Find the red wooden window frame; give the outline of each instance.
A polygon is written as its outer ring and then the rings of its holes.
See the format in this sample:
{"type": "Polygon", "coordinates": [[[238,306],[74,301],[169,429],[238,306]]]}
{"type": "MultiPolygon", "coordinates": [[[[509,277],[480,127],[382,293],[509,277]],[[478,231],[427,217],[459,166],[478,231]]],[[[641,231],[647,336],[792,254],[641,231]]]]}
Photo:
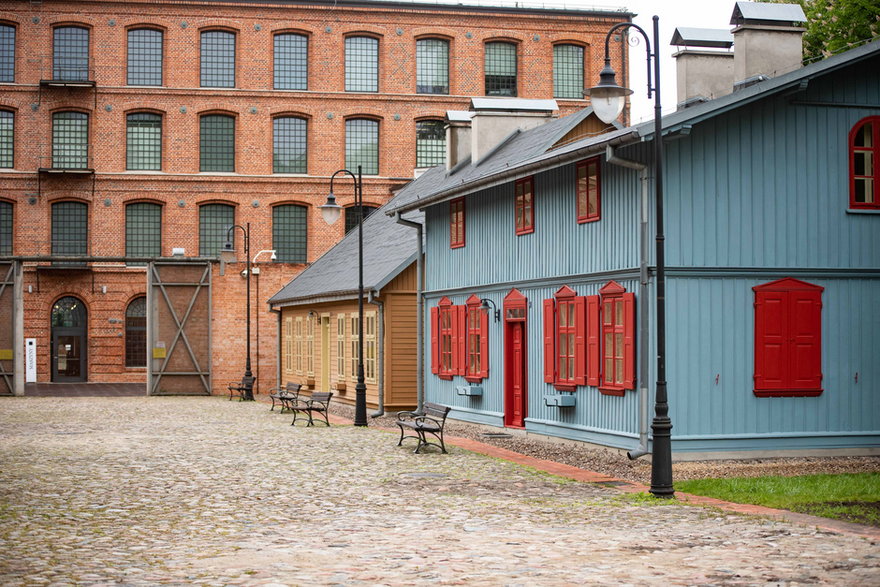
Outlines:
{"type": "Polygon", "coordinates": [[[488,312],[482,310],[482,300],[474,294],[466,301],[465,308],[466,324],[465,329],[466,333],[464,363],[465,370],[464,374],[467,381],[474,383],[482,382],[483,378],[488,377],[488,312]]]}
{"type": "Polygon", "coordinates": [[[880,116],[870,116],[859,121],[851,130],[849,135],[850,209],[863,209],[880,210],[880,116]],[[861,182],[863,186],[862,193],[867,201],[861,202],[856,201],[857,187],[861,182]],[[857,167],[858,158],[863,158],[862,163],[857,167]],[[860,132],[867,127],[867,133],[860,132]],[[856,142],[867,143],[857,145],[856,142]]]}
{"type": "Polygon", "coordinates": [[[431,371],[443,379],[451,379],[456,375],[464,376],[469,382],[479,382],[488,375],[488,314],[481,309],[481,299],[473,294],[464,305],[454,305],[448,297],[441,298],[437,306],[431,308],[431,371]],[[476,356],[471,354],[471,335],[477,346],[476,356]],[[476,326],[471,327],[471,319],[476,326]]]}
{"type": "Polygon", "coordinates": [[[450,201],[450,248],[460,248],[465,246],[465,198],[458,198],[450,201]]]}
{"type": "Polygon", "coordinates": [[[576,203],[577,223],[585,223],[598,221],[601,217],[601,182],[600,159],[596,157],[579,162],[576,166],[576,203]]]}
{"type": "Polygon", "coordinates": [[[554,295],[553,299],[544,300],[544,380],[548,383],[553,383],[555,388],[564,391],[574,391],[577,385],[586,385],[587,356],[586,351],[586,297],[577,296],[575,291],[567,286],[562,286],[554,295]]]}
{"type": "Polygon", "coordinates": [[[635,295],[624,288],[614,280],[600,289],[598,296],[587,296],[588,331],[586,344],[588,361],[587,383],[598,387],[600,392],[607,395],[623,396],[626,389],[635,389],[635,295]]]}
{"type": "Polygon", "coordinates": [[[515,226],[517,235],[521,235],[533,233],[535,229],[534,224],[534,181],[532,176],[515,181],[515,226]]]}
{"type": "Polygon", "coordinates": [[[753,287],[755,294],[755,339],[754,394],[759,397],[780,397],[817,396],[822,393],[821,346],[821,297],[824,287],[791,278],[786,278],[753,287]]]}

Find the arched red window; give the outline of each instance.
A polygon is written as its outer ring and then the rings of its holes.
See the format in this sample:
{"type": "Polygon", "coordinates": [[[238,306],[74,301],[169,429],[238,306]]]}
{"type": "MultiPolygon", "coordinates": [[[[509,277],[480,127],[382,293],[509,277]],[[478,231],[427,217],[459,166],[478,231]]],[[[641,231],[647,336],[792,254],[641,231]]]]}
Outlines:
{"type": "Polygon", "coordinates": [[[850,132],[849,140],[850,150],[850,207],[854,209],[880,209],[880,160],[880,116],[872,116],[859,121],[850,132]]]}

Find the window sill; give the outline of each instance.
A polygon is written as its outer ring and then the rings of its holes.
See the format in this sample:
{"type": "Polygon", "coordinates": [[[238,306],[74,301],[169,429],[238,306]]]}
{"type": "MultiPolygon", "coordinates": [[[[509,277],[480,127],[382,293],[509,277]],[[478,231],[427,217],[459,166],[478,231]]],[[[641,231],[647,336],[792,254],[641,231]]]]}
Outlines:
{"type": "Polygon", "coordinates": [[[815,390],[759,390],[755,389],[753,394],[757,397],[816,397],[822,394],[823,389],[815,390]]]}
{"type": "Polygon", "coordinates": [[[477,384],[482,383],[483,379],[482,377],[477,377],[467,376],[466,375],[465,380],[470,383],[475,383],[477,384]]]}
{"type": "Polygon", "coordinates": [[[847,214],[853,214],[858,215],[862,214],[867,215],[880,215],[880,209],[860,209],[848,208],[846,211],[847,214]]]}
{"type": "Polygon", "coordinates": [[[599,392],[604,395],[612,396],[621,397],[625,395],[625,388],[599,387],[599,392]]]}
{"type": "Polygon", "coordinates": [[[554,384],[554,389],[560,391],[571,392],[575,392],[577,388],[576,384],[561,383],[559,384],[554,384]]]}
{"type": "Polygon", "coordinates": [[[453,375],[451,374],[444,374],[440,373],[442,374],[438,374],[438,376],[440,379],[447,380],[451,380],[453,379],[453,375]]]}

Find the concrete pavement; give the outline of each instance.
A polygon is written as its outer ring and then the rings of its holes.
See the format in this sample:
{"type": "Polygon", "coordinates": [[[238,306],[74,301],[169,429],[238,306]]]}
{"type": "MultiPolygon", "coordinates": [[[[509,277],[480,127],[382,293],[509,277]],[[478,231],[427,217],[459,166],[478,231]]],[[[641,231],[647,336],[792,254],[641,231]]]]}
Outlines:
{"type": "Polygon", "coordinates": [[[5,585],[191,584],[210,585],[408,585],[428,583],[477,585],[670,584],[750,585],[815,583],[857,585],[880,585],[880,549],[875,538],[829,532],[820,528],[622,493],[614,488],[557,477],[522,465],[453,447],[450,454],[412,454],[411,447],[398,448],[396,435],[387,431],[340,426],[291,428],[289,416],[269,412],[265,404],[229,402],[222,398],[0,398],[0,582],[5,585]]]}

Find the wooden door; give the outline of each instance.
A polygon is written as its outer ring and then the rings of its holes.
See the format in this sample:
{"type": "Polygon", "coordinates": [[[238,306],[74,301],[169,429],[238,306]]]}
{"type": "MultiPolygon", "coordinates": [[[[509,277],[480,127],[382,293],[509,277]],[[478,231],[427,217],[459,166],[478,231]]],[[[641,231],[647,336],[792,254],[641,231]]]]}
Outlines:
{"type": "Polygon", "coordinates": [[[504,418],[506,426],[521,428],[525,426],[525,419],[527,415],[527,399],[526,376],[527,372],[526,353],[525,322],[508,322],[507,326],[505,352],[506,379],[505,392],[505,414],[504,418]]]}

